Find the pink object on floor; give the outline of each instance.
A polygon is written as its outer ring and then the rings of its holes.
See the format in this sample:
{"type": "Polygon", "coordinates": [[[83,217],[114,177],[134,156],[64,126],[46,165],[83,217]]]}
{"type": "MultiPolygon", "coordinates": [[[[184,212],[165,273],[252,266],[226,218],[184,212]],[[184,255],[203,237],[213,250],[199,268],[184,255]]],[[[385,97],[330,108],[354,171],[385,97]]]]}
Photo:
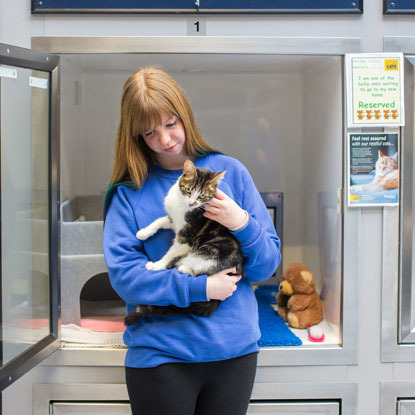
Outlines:
{"type": "MultiPolygon", "coordinates": [[[[123,317],[115,317],[90,316],[81,319],[80,327],[83,328],[98,332],[125,332],[125,326],[123,321],[123,317]]],[[[24,318],[16,318],[6,326],[17,328],[28,329],[40,329],[49,328],[49,320],[45,318],[37,318],[32,319],[24,318]]]]}
{"type": "Polygon", "coordinates": [[[88,318],[82,318],[81,320],[80,327],[88,329],[92,331],[101,332],[124,332],[125,326],[123,320],[105,320],[101,318],[96,318],[90,317],[88,318]]]}
{"type": "Polygon", "coordinates": [[[317,326],[308,326],[307,330],[308,332],[308,339],[313,342],[323,342],[325,338],[324,334],[321,327],[317,326]]]}
{"type": "Polygon", "coordinates": [[[35,318],[31,319],[27,318],[15,318],[11,321],[4,325],[10,327],[16,328],[31,329],[40,329],[49,328],[49,319],[44,318],[35,318]]]}

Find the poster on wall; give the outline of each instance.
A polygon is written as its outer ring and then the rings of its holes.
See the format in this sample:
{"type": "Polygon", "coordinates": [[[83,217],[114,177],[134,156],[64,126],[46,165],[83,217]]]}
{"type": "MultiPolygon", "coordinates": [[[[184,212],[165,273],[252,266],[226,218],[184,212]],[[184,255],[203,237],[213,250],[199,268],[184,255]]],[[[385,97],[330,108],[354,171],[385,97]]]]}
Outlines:
{"type": "Polygon", "coordinates": [[[403,62],[403,53],[376,53],[372,54],[346,54],[347,104],[348,127],[375,127],[400,126],[404,125],[403,62]]]}
{"type": "Polygon", "coordinates": [[[360,207],[365,206],[391,206],[399,204],[399,133],[350,133],[348,136],[348,160],[349,164],[348,169],[348,205],[360,207]]]}
{"type": "Polygon", "coordinates": [[[384,0],[384,14],[415,14],[415,4],[414,0],[384,0]]]}
{"type": "Polygon", "coordinates": [[[363,0],[281,0],[277,2],[269,0],[138,0],[31,0],[31,9],[33,14],[54,13],[248,13],[252,14],[260,13],[363,13],[363,0]]]}

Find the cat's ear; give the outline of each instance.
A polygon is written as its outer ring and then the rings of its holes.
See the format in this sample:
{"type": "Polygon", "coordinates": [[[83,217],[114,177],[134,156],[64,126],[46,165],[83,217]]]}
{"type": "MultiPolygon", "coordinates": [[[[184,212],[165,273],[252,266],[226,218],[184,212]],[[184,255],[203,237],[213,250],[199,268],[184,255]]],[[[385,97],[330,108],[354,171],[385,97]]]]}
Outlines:
{"type": "Polygon", "coordinates": [[[398,160],[398,152],[394,152],[396,153],[391,157],[396,161],[398,160]]]}
{"type": "Polygon", "coordinates": [[[226,174],[226,170],[218,173],[214,173],[211,182],[213,183],[217,186],[226,174]]]}
{"type": "Polygon", "coordinates": [[[378,156],[379,158],[384,157],[386,156],[384,154],[379,148],[378,152],[378,156]]]}
{"type": "Polygon", "coordinates": [[[186,160],[184,164],[183,170],[183,174],[186,175],[196,176],[197,172],[195,167],[192,161],[190,160],[186,160]]]}

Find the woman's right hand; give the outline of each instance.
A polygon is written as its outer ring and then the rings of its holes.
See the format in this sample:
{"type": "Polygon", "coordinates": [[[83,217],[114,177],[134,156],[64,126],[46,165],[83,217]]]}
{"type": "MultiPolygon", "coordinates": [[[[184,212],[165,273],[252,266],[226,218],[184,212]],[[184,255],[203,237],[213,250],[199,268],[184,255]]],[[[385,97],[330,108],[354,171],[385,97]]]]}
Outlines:
{"type": "Polygon", "coordinates": [[[208,299],[213,300],[220,300],[222,301],[231,296],[237,288],[237,282],[241,279],[241,275],[228,275],[228,273],[236,273],[236,268],[230,268],[211,275],[207,279],[207,295],[208,299]]]}

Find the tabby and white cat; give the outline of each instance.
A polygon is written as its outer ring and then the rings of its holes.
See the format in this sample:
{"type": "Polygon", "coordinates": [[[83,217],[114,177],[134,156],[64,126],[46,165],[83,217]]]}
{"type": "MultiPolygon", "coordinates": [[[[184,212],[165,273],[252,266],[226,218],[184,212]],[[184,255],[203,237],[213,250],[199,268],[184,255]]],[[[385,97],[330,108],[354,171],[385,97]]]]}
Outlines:
{"type": "MultiPolygon", "coordinates": [[[[227,228],[215,221],[203,217],[203,205],[207,203],[214,197],[218,185],[227,171],[216,173],[209,170],[197,167],[188,159],[184,164],[183,173],[169,191],[164,201],[167,216],[157,219],[145,228],[137,231],[137,239],[146,240],[156,233],[160,229],[172,229],[176,234],[172,245],[166,254],[157,262],[147,262],[146,269],[151,270],[169,269],[175,267],[183,273],[188,273],[195,276],[204,274],[211,275],[222,270],[235,267],[237,275],[243,275],[243,256],[239,243],[227,228]]],[[[201,302],[192,302],[189,307],[141,305],[136,306],[125,318],[125,324],[130,325],[147,316],[167,316],[179,314],[195,314],[201,316],[211,316],[218,306],[221,300],[212,300],[201,302]]]]}
{"type": "Polygon", "coordinates": [[[363,185],[359,185],[353,186],[353,190],[358,191],[378,192],[380,191],[393,189],[399,186],[398,154],[397,152],[392,156],[384,155],[380,149],[378,152],[378,158],[376,162],[375,169],[376,167],[374,179],[370,183],[363,185]]]}

